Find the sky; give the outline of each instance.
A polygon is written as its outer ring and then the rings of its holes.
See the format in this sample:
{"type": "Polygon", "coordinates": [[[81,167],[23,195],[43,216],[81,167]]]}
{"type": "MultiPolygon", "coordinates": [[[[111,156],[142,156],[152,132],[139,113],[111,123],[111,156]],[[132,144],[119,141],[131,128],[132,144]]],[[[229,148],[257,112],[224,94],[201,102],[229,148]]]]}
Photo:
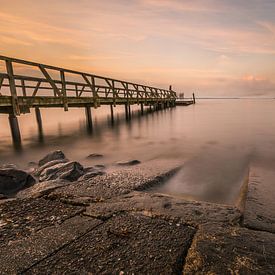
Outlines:
{"type": "Polygon", "coordinates": [[[81,0],[0,0],[0,54],[57,66],[136,82],[163,88],[173,85],[173,90],[187,94],[194,92],[199,96],[275,96],[275,0],[81,0]]]}

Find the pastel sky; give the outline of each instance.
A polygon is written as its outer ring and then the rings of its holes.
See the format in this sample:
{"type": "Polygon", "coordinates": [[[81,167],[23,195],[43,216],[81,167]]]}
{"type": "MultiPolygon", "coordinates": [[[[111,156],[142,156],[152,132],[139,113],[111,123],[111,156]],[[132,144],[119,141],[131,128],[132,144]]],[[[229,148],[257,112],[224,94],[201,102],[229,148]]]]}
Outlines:
{"type": "Polygon", "coordinates": [[[275,96],[275,0],[82,0],[0,0],[0,54],[39,62],[152,85],[167,88],[172,83],[174,90],[188,94],[194,91],[201,96],[222,95],[275,96]]]}

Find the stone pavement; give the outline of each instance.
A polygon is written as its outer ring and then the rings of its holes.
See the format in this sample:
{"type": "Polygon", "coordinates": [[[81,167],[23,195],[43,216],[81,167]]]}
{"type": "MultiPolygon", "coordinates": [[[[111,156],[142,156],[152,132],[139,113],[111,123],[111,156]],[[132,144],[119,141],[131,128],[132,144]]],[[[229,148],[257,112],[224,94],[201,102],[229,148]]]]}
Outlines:
{"type": "MultiPolygon", "coordinates": [[[[274,211],[270,210],[265,218],[264,207],[273,207],[266,202],[255,201],[256,194],[250,184],[257,171],[251,169],[247,196],[244,196],[244,212],[234,206],[220,205],[202,202],[189,201],[182,198],[147,192],[146,188],[155,184],[159,184],[168,176],[174,173],[174,169],[147,172],[147,177],[141,172],[142,166],[130,169],[125,169],[104,175],[100,175],[86,181],[57,184],[43,192],[38,188],[26,191],[16,199],[0,200],[0,274],[13,274],[18,273],[39,274],[179,274],[275,274],[275,256],[274,211]],[[271,225],[261,227],[252,222],[254,218],[251,213],[258,211],[256,207],[250,212],[252,202],[262,203],[260,215],[264,225],[268,219],[271,225]]],[[[261,190],[260,183],[268,178],[257,178],[257,190],[261,190]]],[[[271,186],[266,181],[262,186],[269,186],[273,191],[275,185],[271,186]]]]}

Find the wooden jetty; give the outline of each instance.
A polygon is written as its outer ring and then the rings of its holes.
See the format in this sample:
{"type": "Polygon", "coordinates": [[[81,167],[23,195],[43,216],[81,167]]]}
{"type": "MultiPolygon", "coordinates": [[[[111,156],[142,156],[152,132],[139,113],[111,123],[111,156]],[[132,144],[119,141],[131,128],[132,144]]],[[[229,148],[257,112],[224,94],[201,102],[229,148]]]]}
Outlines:
{"type": "MultiPolygon", "coordinates": [[[[35,108],[35,112],[38,124],[41,123],[41,119],[40,108],[62,107],[66,111],[72,107],[82,107],[86,109],[86,117],[88,125],[92,123],[91,107],[97,108],[103,105],[109,105],[112,119],[113,117],[113,108],[117,105],[125,105],[125,112],[127,117],[131,111],[131,105],[136,104],[140,105],[142,114],[144,106],[149,106],[155,109],[159,109],[176,106],[176,101],[177,97],[176,92],[172,90],[172,85],[168,90],[105,77],[87,73],[57,67],[24,60],[12,58],[4,56],[0,56],[0,113],[8,114],[13,140],[21,140],[20,133],[17,117],[22,114],[29,113],[31,108],[35,108]]],[[[189,105],[190,102],[180,103],[180,100],[177,105],[189,105]]]]}

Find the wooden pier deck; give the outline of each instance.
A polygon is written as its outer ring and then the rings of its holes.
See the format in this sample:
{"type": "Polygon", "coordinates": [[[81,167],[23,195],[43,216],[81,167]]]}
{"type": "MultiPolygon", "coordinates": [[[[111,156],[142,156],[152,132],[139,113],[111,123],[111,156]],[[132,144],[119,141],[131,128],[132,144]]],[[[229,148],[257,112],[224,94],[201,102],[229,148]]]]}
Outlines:
{"type": "Polygon", "coordinates": [[[96,108],[101,105],[132,104],[144,104],[149,105],[167,103],[174,105],[177,96],[170,86],[169,90],[162,89],[110,78],[66,69],[38,63],[1,56],[0,57],[0,88],[1,93],[0,100],[0,112],[17,115],[28,112],[30,108],[37,107],[64,107],[65,112],[70,107],[83,107],[88,105],[96,108]]]}
{"type": "MultiPolygon", "coordinates": [[[[105,77],[43,64],[4,56],[0,56],[0,113],[9,114],[9,120],[13,138],[20,139],[20,133],[17,116],[25,113],[29,113],[31,108],[35,108],[35,112],[37,117],[37,121],[41,121],[40,108],[62,107],[67,112],[69,108],[76,107],[85,107],[87,121],[91,124],[91,107],[97,108],[103,105],[109,105],[112,118],[113,116],[113,108],[117,105],[125,105],[125,110],[126,116],[130,114],[130,106],[136,104],[140,105],[142,114],[144,106],[149,106],[155,109],[159,109],[176,106],[177,93],[172,90],[172,85],[168,90],[105,77]]],[[[194,102],[190,101],[179,101],[177,105],[188,105],[194,102]]]]}

